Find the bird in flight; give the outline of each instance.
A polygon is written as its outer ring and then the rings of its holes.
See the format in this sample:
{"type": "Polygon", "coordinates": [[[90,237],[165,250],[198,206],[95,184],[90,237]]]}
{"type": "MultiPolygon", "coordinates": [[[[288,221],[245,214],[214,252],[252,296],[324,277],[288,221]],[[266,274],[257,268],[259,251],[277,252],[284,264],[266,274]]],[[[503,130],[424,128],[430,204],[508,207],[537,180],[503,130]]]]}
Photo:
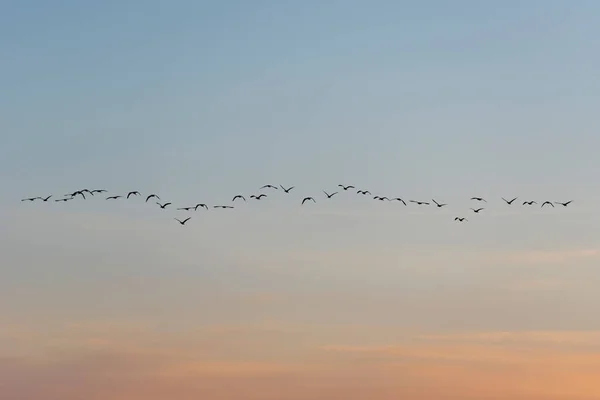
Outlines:
{"type": "Polygon", "coordinates": [[[187,218],[182,221],[176,218],[173,219],[177,220],[181,225],[185,225],[186,222],[192,218],[190,217],[187,218]]]}
{"type": "Polygon", "coordinates": [[[440,203],[436,202],[433,198],[432,200],[438,208],[440,208],[447,205],[448,204],[442,203],[440,203]]]}
{"type": "Polygon", "coordinates": [[[138,196],[141,194],[137,191],[132,191],[127,194],[127,199],[131,196],[133,195],[138,196]]]}
{"type": "Polygon", "coordinates": [[[415,203],[418,205],[430,205],[430,203],[429,202],[417,201],[413,200],[409,200],[410,202],[415,203]]]}
{"type": "Polygon", "coordinates": [[[455,217],[455,219],[453,220],[461,222],[465,221],[469,221],[464,217],[455,217]]]}
{"type": "Polygon", "coordinates": [[[244,200],[245,201],[246,201],[245,197],[241,195],[237,195],[233,197],[232,202],[239,198],[240,199],[244,200]]]}
{"type": "Polygon", "coordinates": [[[40,197],[37,198],[43,201],[46,202],[53,196],[51,195],[47,196],[46,198],[40,197]]]}
{"type": "Polygon", "coordinates": [[[509,205],[510,205],[519,197],[516,197],[511,200],[510,201],[502,197],[503,200],[509,205]]]}
{"type": "Polygon", "coordinates": [[[193,207],[180,207],[182,208],[177,208],[177,210],[182,210],[189,211],[195,208],[193,207]]]}
{"type": "Polygon", "coordinates": [[[161,205],[159,202],[156,202],[157,205],[159,205],[161,209],[165,209],[167,206],[173,204],[169,202],[168,202],[161,205]]]}
{"type": "Polygon", "coordinates": [[[195,211],[197,211],[198,207],[202,207],[206,209],[207,210],[208,210],[208,206],[207,205],[202,203],[198,203],[194,208],[195,211]]]}
{"type": "Polygon", "coordinates": [[[79,190],[81,191],[76,191],[70,194],[65,194],[65,196],[69,196],[74,198],[75,196],[80,195],[85,199],[86,199],[85,195],[83,190],[79,190]]]}
{"type": "Polygon", "coordinates": [[[221,205],[216,205],[212,207],[214,208],[231,209],[235,208],[233,206],[221,205]]]}
{"type": "Polygon", "coordinates": [[[480,208],[476,209],[471,208],[471,210],[472,210],[476,213],[478,213],[483,210],[484,210],[484,208],[480,208]]]}
{"type": "Polygon", "coordinates": [[[338,187],[340,187],[345,191],[352,188],[353,190],[355,187],[351,185],[345,186],[341,184],[339,184],[338,187]]]}
{"type": "Polygon", "coordinates": [[[115,196],[110,196],[105,199],[108,200],[115,199],[115,200],[123,197],[124,196],[117,195],[115,196]]]}
{"type": "Polygon", "coordinates": [[[302,205],[306,202],[310,200],[311,200],[315,203],[316,203],[315,199],[312,197],[305,197],[302,201],[301,205],[302,203],[302,205]]]}
{"type": "Polygon", "coordinates": [[[266,185],[265,185],[259,189],[271,188],[276,190],[279,189],[275,186],[268,184],[266,185]]]}
{"type": "Polygon", "coordinates": [[[525,201],[521,204],[526,205],[532,206],[530,205],[534,204],[537,204],[537,202],[535,201],[525,201]]]}
{"type": "Polygon", "coordinates": [[[571,200],[564,203],[560,202],[555,202],[555,204],[561,205],[565,207],[566,207],[574,200],[571,200]]]}
{"type": "Polygon", "coordinates": [[[381,201],[388,200],[388,201],[391,200],[387,197],[383,196],[384,197],[380,196],[374,196],[373,199],[381,201]]]}
{"type": "Polygon", "coordinates": [[[338,193],[339,192],[334,192],[330,194],[323,190],[323,191],[327,197],[329,199],[333,197],[334,195],[338,193]]]}
{"type": "Polygon", "coordinates": [[[399,198],[394,198],[390,200],[394,201],[398,201],[402,202],[405,206],[407,205],[405,201],[403,199],[399,198]]]}
{"type": "Polygon", "coordinates": [[[154,194],[151,194],[147,196],[145,202],[149,202],[147,201],[152,198],[157,198],[155,199],[160,200],[160,197],[158,195],[154,194]]]}
{"type": "Polygon", "coordinates": [[[542,203],[541,207],[542,207],[547,204],[553,207],[554,207],[554,204],[553,203],[549,201],[544,201],[546,202],[542,203]]]}
{"type": "Polygon", "coordinates": [[[473,200],[487,202],[486,200],[480,197],[472,197],[471,200],[473,200]]]}
{"type": "Polygon", "coordinates": [[[371,192],[367,190],[359,190],[358,189],[357,194],[367,195],[367,194],[371,195],[371,192]]]}
{"type": "Polygon", "coordinates": [[[94,195],[94,193],[102,193],[107,192],[107,190],[101,189],[98,189],[90,191],[90,194],[94,195]]]}
{"type": "Polygon", "coordinates": [[[74,199],[71,197],[66,198],[59,199],[53,200],[56,202],[64,202],[74,199]]]}
{"type": "Polygon", "coordinates": [[[267,197],[267,195],[263,193],[257,196],[255,195],[251,195],[250,198],[255,198],[253,199],[259,200],[263,197],[267,197]]]}
{"type": "Polygon", "coordinates": [[[288,193],[293,189],[294,189],[295,186],[292,186],[286,189],[287,188],[285,188],[281,185],[280,184],[281,189],[286,193],[288,193]]]}
{"type": "Polygon", "coordinates": [[[21,200],[22,202],[24,201],[28,201],[32,202],[40,198],[38,197],[34,197],[30,198],[26,198],[21,200]]]}

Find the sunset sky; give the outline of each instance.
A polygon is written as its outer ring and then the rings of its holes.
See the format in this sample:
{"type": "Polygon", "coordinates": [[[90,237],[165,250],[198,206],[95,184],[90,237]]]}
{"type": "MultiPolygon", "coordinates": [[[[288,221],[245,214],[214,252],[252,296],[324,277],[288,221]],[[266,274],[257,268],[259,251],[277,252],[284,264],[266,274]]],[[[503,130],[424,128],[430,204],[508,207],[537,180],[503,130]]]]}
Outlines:
{"type": "Polygon", "coordinates": [[[321,400],[476,400],[596,400],[600,398],[600,122],[597,111],[600,103],[600,3],[591,0],[413,1],[308,0],[304,1],[75,1],[7,0],[0,5],[0,397],[1,400],[321,400]],[[184,227],[172,218],[187,215],[173,208],[198,204],[229,204],[234,194],[255,195],[264,184],[296,186],[289,194],[266,190],[267,199],[237,204],[234,210],[198,210],[184,227]],[[322,191],[337,191],[337,184],[353,184],[376,195],[449,203],[442,209],[371,200],[348,190],[327,200],[322,191]],[[60,203],[51,200],[82,188],[107,189],[112,196],[138,190],[145,196],[110,202],[102,195],[60,203]],[[567,207],[522,207],[524,200],[574,201],[567,207]],[[174,204],[171,211],[143,201],[151,192],[174,204]],[[489,199],[478,216],[469,209],[472,195],[489,199]],[[22,197],[54,195],[49,202],[21,202],[22,197]],[[299,205],[304,196],[315,196],[316,204],[299,205]],[[466,224],[453,222],[456,215],[468,217],[466,224]],[[519,198],[511,207],[500,198],[519,198]]]}

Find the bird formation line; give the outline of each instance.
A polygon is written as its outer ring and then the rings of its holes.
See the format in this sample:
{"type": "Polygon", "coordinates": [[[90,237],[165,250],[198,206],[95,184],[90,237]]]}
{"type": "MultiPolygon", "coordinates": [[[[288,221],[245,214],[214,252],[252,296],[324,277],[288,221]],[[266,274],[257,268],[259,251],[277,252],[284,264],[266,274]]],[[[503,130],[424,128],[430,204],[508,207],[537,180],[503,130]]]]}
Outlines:
{"type": "MultiPolygon", "coordinates": [[[[420,206],[433,206],[437,208],[442,208],[449,205],[433,199],[428,201],[409,199],[405,200],[399,197],[390,198],[386,196],[373,195],[369,190],[356,190],[356,195],[365,196],[372,196],[372,200],[403,203],[404,207],[411,203],[420,206]]],[[[161,203],[161,199],[155,192],[143,196],[139,191],[135,190],[122,195],[110,195],[104,198],[108,201],[126,200],[137,197],[145,197],[145,204],[154,199],[154,203],[162,210],[171,209],[172,202],[161,203]]],[[[67,202],[80,198],[84,200],[89,198],[85,196],[93,196],[109,192],[104,189],[81,189],[54,199],[54,202],[67,202]]],[[[258,193],[249,195],[250,200],[258,201],[269,196],[264,191],[268,190],[274,192],[280,189],[288,196],[295,186],[291,186],[287,188],[282,185],[274,185],[268,184],[259,188],[258,193]]],[[[325,201],[330,200],[336,195],[356,189],[355,185],[348,185],[338,184],[338,191],[330,192],[323,190],[325,201]]],[[[195,205],[175,208],[179,211],[194,212],[200,209],[209,210],[209,206],[205,203],[196,203],[195,205]]],[[[541,209],[546,206],[554,208],[558,205],[566,207],[574,201],[572,200],[564,202],[546,200],[541,203],[541,209]]],[[[44,197],[40,196],[25,198],[20,202],[32,202],[37,201],[48,202],[54,195],[48,195],[44,197]]],[[[304,196],[299,204],[318,203],[314,196],[304,196]]],[[[247,202],[246,197],[242,194],[237,194],[232,197],[231,204],[240,201],[247,202]]],[[[517,205],[518,196],[508,200],[502,196],[501,199],[509,206],[517,205]]],[[[539,203],[534,200],[525,200],[520,203],[521,206],[530,207],[539,203]]],[[[221,204],[212,206],[213,209],[234,209],[234,205],[221,204]]],[[[482,197],[473,196],[469,199],[475,203],[489,203],[482,197]]],[[[480,214],[487,207],[470,207],[471,213],[480,214]]],[[[193,218],[189,216],[184,219],[174,218],[180,225],[184,225],[193,218]]],[[[465,216],[456,216],[453,220],[460,223],[469,221],[465,216]]]]}

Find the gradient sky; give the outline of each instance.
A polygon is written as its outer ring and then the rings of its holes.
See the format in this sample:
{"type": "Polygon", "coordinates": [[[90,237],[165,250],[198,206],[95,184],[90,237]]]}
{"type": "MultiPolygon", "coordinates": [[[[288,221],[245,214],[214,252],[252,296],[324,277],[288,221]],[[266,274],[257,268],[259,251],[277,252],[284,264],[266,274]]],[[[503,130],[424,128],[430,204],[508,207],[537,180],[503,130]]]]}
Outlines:
{"type": "Polygon", "coordinates": [[[6,0],[0,8],[0,399],[30,400],[289,399],[491,399],[600,399],[600,270],[599,155],[600,53],[600,4],[596,1],[319,1],[76,1],[6,0]],[[260,202],[241,204],[233,211],[198,211],[184,228],[172,220],[177,214],[138,199],[109,203],[101,197],[64,203],[21,203],[23,197],[61,194],[84,188],[106,188],[113,194],[154,192],[177,206],[228,203],[235,193],[252,194],[267,183],[297,186],[288,196],[276,191],[260,202]],[[377,194],[450,203],[443,210],[380,203],[345,192],[326,202],[322,190],[333,191],[339,183],[353,184],[377,194]],[[568,208],[544,209],[505,205],[500,196],[529,200],[575,201],[568,208]],[[490,199],[480,216],[469,211],[471,195],[490,199]],[[316,196],[317,204],[299,205],[308,194],[316,196]],[[454,224],[454,216],[468,216],[469,223],[454,224]]]}

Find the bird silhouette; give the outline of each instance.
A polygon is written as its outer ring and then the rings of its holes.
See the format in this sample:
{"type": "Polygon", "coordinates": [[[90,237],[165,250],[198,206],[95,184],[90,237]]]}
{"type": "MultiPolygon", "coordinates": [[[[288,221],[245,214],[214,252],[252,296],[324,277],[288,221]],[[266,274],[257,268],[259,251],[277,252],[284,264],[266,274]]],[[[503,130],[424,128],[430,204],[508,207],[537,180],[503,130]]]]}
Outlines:
{"type": "Polygon", "coordinates": [[[440,203],[436,202],[433,198],[432,200],[438,208],[440,208],[447,205],[448,204],[440,203]]]}
{"type": "Polygon", "coordinates": [[[216,205],[212,207],[214,208],[231,209],[235,208],[233,206],[221,205],[216,205]]]}
{"type": "Polygon", "coordinates": [[[165,209],[167,206],[173,204],[169,202],[162,204],[161,204],[158,202],[155,203],[158,205],[159,205],[161,209],[165,209]]]}
{"type": "Polygon", "coordinates": [[[519,197],[516,197],[511,200],[510,201],[502,197],[502,198],[508,205],[512,205],[512,203],[519,197]]]}
{"type": "Polygon", "coordinates": [[[525,201],[521,204],[526,205],[532,206],[530,205],[534,204],[537,204],[537,202],[535,201],[525,201]]]}
{"type": "Polygon", "coordinates": [[[478,213],[483,210],[484,210],[484,208],[480,208],[476,209],[471,208],[472,211],[473,209],[473,212],[478,213]]]}
{"type": "Polygon", "coordinates": [[[86,197],[83,191],[81,190],[77,191],[76,191],[70,194],[66,194],[65,196],[69,196],[74,197],[78,195],[80,195],[84,198],[82,199],[86,199],[86,197]]]}
{"type": "Polygon", "coordinates": [[[369,194],[367,195],[371,195],[371,192],[367,190],[359,190],[358,189],[357,194],[365,195],[369,194]]]}
{"type": "Polygon", "coordinates": [[[177,208],[177,210],[182,210],[189,211],[195,208],[193,207],[180,207],[182,208],[177,208]]]}
{"type": "Polygon", "coordinates": [[[553,203],[549,201],[546,201],[542,203],[541,208],[545,207],[543,206],[547,204],[553,207],[554,207],[554,204],[553,203]]]}
{"type": "Polygon", "coordinates": [[[115,199],[114,200],[124,197],[123,196],[117,195],[116,195],[114,196],[110,196],[105,199],[107,200],[115,199]]]}
{"type": "Polygon", "coordinates": [[[259,189],[271,188],[276,190],[279,189],[275,186],[268,184],[263,186],[259,189]]]}
{"type": "Polygon", "coordinates": [[[565,207],[566,207],[574,200],[571,200],[564,203],[560,202],[555,202],[555,204],[561,205],[565,207]]]}
{"type": "Polygon", "coordinates": [[[417,201],[413,200],[409,200],[410,202],[415,203],[418,205],[430,205],[430,203],[429,202],[417,201]]]}
{"type": "Polygon", "coordinates": [[[381,201],[388,200],[388,201],[391,200],[387,197],[383,196],[374,196],[373,199],[381,201]]]}
{"type": "Polygon", "coordinates": [[[405,201],[403,199],[399,198],[394,198],[390,200],[394,201],[398,201],[402,202],[405,206],[407,205],[405,201]]]}
{"type": "Polygon", "coordinates": [[[91,190],[90,194],[91,193],[93,196],[94,194],[95,193],[102,193],[107,192],[107,190],[101,189],[94,189],[96,190],[91,190]]]}
{"type": "Polygon", "coordinates": [[[25,201],[29,201],[32,202],[40,198],[38,197],[31,197],[33,198],[29,198],[21,199],[21,202],[25,201]]]}
{"type": "Polygon", "coordinates": [[[195,212],[200,207],[206,208],[204,209],[208,210],[208,206],[206,204],[202,203],[198,203],[194,208],[195,212]]]}
{"type": "Polygon", "coordinates": [[[455,217],[455,219],[453,220],[461,222],[465,221],[469,221],[464,217],[455,217]]]}
{"type": "Polygon", "coordinates": [[[51,195],[47,196],[46,198],[40,197],[37,198],[43,201],[46,202],[53,196],[51,195]]]}
{"type": "Polygon", "coordinates": [[[471,200],[473,200],[487,202],[484,198],[478,197],[472,197],[471,200]]]}
{"type": "Polygon", "coordinates": [[[311,200],[315,203],[316,203],[315,199],[312,197],[305,197],[302,201],[301,205],[302,203],[302,205],[306,202],[310,200],[311,200]]]}
{"type": "Polygon", "coordinates": [[[258,195],[252,195],[249,197],[253,198],[257,200],[259,200],[263,197],[267,197],[267,195],[263,193],[258,195]]]}
{"type": "Polygon", "coordinates": [[[237,195],[232,198],[232,202],[239,198],[240,199],[244,200],[245,201],[246,201],[245,197],[242,195],[237,195]]]}
{"type": "Polygon", "coordinates": [[[145,202],[149,202],[147,201],[152,198],[157,198],[155,199],[160,200],[160,197],[158,195],[154,194],[151,194],[147,196],[145,202]]]}
{"type": "Polygon", "coordinates": [[[323,191],[327,197],[329,199],[333,197],[334,195],[338,193],[339,192],[334,192],[330,194],[323,190],[323,191]]]}
{"type": "Polygon", "coordinates": [[[132,191],[127,194],[127,199],[129,199],[129,197],[133,195],[138,196],[141,194],[137,191],[132,191]]]}
{"type": "Polygon", "coordinates": [[[352,188],[353,189],[356,187],[351,185],[345,186],[341,184],[339,184],[338,187],[340,187],[345,191],[352,188]]]}
{"type": "Polygon", "coordinates": [[[71,197],[66,198],[59,199],[53,200],[56,202],[64,202],[74,199],[71,197]]]}
{"type": "Polygon", "coordinates": [[[182,221],[176,218],[173,219],[177,220],[181,225],[186,225],[184,224],[192,218],[190,217],[187,218],[182,221]]]}
{"type": "Polygon", "coordinates": [[[287,188],[285,188],[281,185],[280,184],[281,189],[286,193],[288,193],[293,189],[294,189],[295,186],[292,186],[286,189],[287,188]]]}

